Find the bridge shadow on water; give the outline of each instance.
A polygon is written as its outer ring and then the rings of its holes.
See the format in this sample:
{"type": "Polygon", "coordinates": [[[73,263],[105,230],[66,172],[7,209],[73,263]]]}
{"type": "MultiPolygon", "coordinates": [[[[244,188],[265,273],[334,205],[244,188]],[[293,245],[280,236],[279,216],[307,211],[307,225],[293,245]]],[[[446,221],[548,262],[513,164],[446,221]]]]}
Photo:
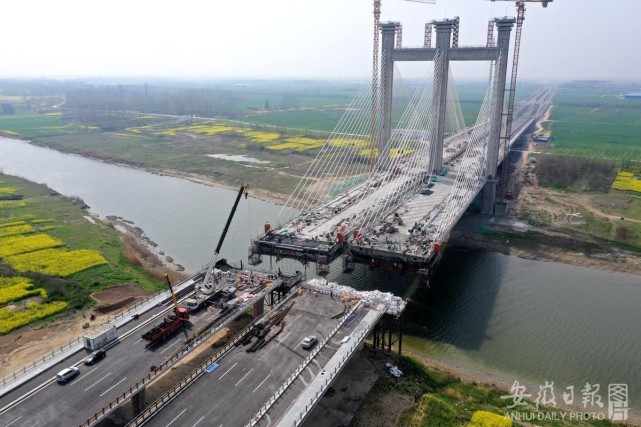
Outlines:
{"type": "MultiPolygon", "coordinates": [[[[497,253],[468,252],[448,248],[430,281],[429,286],[421,285],[418,276],[385,270],[373,269],[368,266],[357,264],[351,273],[343,273],[340,259],[332,263],[327,279],[361,290],[378,290],[395,294],[407,299],[408,303],[405,314],[404,335],[432,341],[447,346],[454,346],[464,350],[478,350],[484,341],[492,339],[486,332],[503,278],[505,267],[505,256],[497,253]]],[[[301,264],[288,260],[280,263],[284,270],[305,269],[301,264]]],[[[309,265],[307,269],[307,278],[315,277],[314,265],[309,265]]]]}
{"type": "Polygon", "coordinates": [[[332,265],[332,272],[326,278],[361,290],[379,290],[393,293],[407,299],[408,305],[405,314],[404,330],[406,335],[447,345],[452,345],[464,350],[472,350],[479,349],[484,340],[492,339],[486,333],[504,273],[504,262],[501,254],[470,252],[447,249],[428,286],[421,285],[418,278],[413,275],[374,269],[358,264],[352,273],[344,273],[340,272],[340,264],[332,265]]]}

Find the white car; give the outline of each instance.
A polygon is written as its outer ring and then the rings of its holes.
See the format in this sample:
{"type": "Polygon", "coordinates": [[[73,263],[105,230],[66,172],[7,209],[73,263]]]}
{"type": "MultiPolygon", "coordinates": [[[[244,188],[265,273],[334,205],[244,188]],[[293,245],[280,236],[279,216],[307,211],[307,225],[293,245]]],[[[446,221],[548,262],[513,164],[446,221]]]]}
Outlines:
{"type": "Polygon", "coordinates": [[[310,349],[316,344],[318,340],[315,336],[307,336],[302,340],[301,345],[303,349],[310,349]]]}
{"type": "Polygon", "coordinates": [[[68,367],[57,373],[56,378],[57,382],[62,384],[67,382],[75,377],[80,373],[78,368],[76,367],[68,367]]]}

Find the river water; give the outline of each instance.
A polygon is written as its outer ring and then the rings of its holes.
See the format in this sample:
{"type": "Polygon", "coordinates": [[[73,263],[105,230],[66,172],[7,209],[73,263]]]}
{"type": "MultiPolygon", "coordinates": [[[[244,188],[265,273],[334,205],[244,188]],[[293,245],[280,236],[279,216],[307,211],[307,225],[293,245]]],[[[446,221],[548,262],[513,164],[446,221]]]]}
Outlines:
{"type": "MultiPolygon", "coordinates": [[[[405,328],[407,345],[448,361],[533,385],[553,380],[558,401],[565,387],[574,385],[579,402],[585,383],[598,384],[607,410],[607,386],[613,383],[629,384],[630,405],[641,409],[641,342],[638,328],[641,323],[641,282],[637,276],[604,272],[555,263],[526,260],[494,253],[460,252],[448,249],[429,288],[420,287],[416,278],[359,266],[350,274],[339,273],[340,265],[334,264],[330,278],[361,289],[379,288],[409,298],[405,328]]],[[[47,185],[62,194],[81,197],[99,216],[117,215],[133,221],[168,254],[192,272],[209,262],[237,192],[74,156],[0,137],[0,168],[3,172],[47,185]]],[[[270,203],[250,198],[241,202],[221,253],[232,261],[246,260],[249,239],[260,232],[265,221],[275,217],[280,207],[270,203]]],[[[291,261],[284,261],[279,265],[288,270],[301,267],[291,261]]],[[[535,397],[539,388],[528,390],[535,397]]]]}

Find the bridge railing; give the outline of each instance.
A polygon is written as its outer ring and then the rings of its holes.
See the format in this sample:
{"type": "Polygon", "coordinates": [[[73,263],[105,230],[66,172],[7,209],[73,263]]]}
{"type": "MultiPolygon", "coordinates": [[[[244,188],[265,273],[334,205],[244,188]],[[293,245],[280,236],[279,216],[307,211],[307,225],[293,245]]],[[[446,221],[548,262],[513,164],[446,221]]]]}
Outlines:
{"type": "MultiPolygon", "coordinates": [[[[67,343],[48,352],[37,359],[19,369],[15,370],[11,373],[2,377],[2,387],[0,390],[0,397],[9,392],[15,387],[39,374],[51,366],[64,360],[83,349],[83,336],[78,336],[67,343]]],[[[162,296],[163,299],[169,296],[169,292],[162,291],[154,294],[139,302],[114,316],[108,316],[106,321],[92,325],[95,326],[109,324],[113,324],[119,327],[125,324],[131,319],[132,313],[138,312],[143,306],[148,305],[153,306],[152,301],[162,296]]]]}
{"type": "Polygon", "coordinates": [[[272,396],[260,409],[252,420],[247,425],[247,427],[254,427],[280,397],[298,377],[309,364],[343,325],[356,311],[362,305],[362,301],[359,301],[342,319],[332,330],[310,353],[297,368],[288,378],[276,391],[272,396]]]}
{"type": "MultiPolygon", "coordinates": [[[[314,407],[320,399],[327,388],[341,372],[358,348],[367,336],[369,332],[379,320],[383,313],[378,311],[378,315],[360,329],[353,337],[343,355],[338,359],[331,359],[325,366],[328,368],[324,373],[323,379],[316,381],[317,376],[302,393],[297,402],[300,402],[300,407],[305,409],[297,412],[291,410],[282,417],[278,425],[286,425],[288,421],[295,427],[301,424],[305,417],[314,407]],[[311,396],[307,401],[307,395],[311,396]],[[301,401],[304,397],[305,401],[301,401]]],[[[254,425],[250,422],[246,427],[254,425]]]]}
{"type": "MultiPolygon", "coordinates": [[[[266,314],[254,320],[222,347],[195,369],[191,372],[134,418],[127,426],[142,426],[175,397],[203,374],[207,368],[220,359],[240,341],[241,341],[254,325],[262,320],[266,314]]],[[[79,427],[88,427],[95,423],[121,402],[132,395],[138,388],[142,387],[143,383],[137,383],[116,399],[114,407],[112,402],[86,421],[79,427]]],[[[288,296],[281,300],[279,304],[268,312],[271,313],[280,308],[296,295],[296,286],[288,296]]],[[[200,336],[194,344],[197,345],[207,337],[219,330],[224,325],[220,325],[215,331],[200,336]]],[[[248,304],[248,305],[253,303],[258,296],[248,304]]],[[[259,293],[260,297],[264,297],[263,293],[259,293]]]]}

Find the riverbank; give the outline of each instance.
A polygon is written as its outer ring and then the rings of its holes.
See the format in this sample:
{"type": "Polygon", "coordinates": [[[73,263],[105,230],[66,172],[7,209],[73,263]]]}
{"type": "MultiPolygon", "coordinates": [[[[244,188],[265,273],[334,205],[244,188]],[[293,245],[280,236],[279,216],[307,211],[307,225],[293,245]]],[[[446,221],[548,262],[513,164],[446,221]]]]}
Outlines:
{"type": "Polygon", "coordinates": [[[137,250],[149,243],[142,232],[124,234],[116,230],[113,222],[102,222],[79,197],[65,197],[45,186],[9,175],[0,174],[0,192],[18,195],[20,199],[0,202],[0,289],[2,293],[0,308],[3,327],[9,324],[14,326],[0,337],[0,376],[20,367],[27,361],[32,361],[53,348],[68,344],[70,340],[82,334],[85,327],[146,296],[150,292],[161,288],[160,281],[166,272],[172,272],[172,264],[158,259],[148,250],[137,250]],[[56,304],[64,307],[61,311],[37,317],[32,315],[26,318],[25,313],[36,313],[35,308],[52,306],[56,304]],[[90,320],[90,310],[96,310],[97,319],[90,320]],[[32,260],[28,265],[21,261],[26,257],[32,260]],[[154,272],[155,281],[148,272],[154,272]],[[125,236],[129,242],[123,246],[125,236]]]}
{"type": "Polygon", "coordinates": [[[623,247],[613,246],[610,242],[567,228],[548,226],[535,226],[525,221],[513,218],[498,218],[489,223],[487,216],[468,214],[463,217],[452,232],[447,246],[453,249],[483,252],[495,252],[531,260],[555,262],[611,272],[641,275],[641,257],[638,252],[623,247]]]}

